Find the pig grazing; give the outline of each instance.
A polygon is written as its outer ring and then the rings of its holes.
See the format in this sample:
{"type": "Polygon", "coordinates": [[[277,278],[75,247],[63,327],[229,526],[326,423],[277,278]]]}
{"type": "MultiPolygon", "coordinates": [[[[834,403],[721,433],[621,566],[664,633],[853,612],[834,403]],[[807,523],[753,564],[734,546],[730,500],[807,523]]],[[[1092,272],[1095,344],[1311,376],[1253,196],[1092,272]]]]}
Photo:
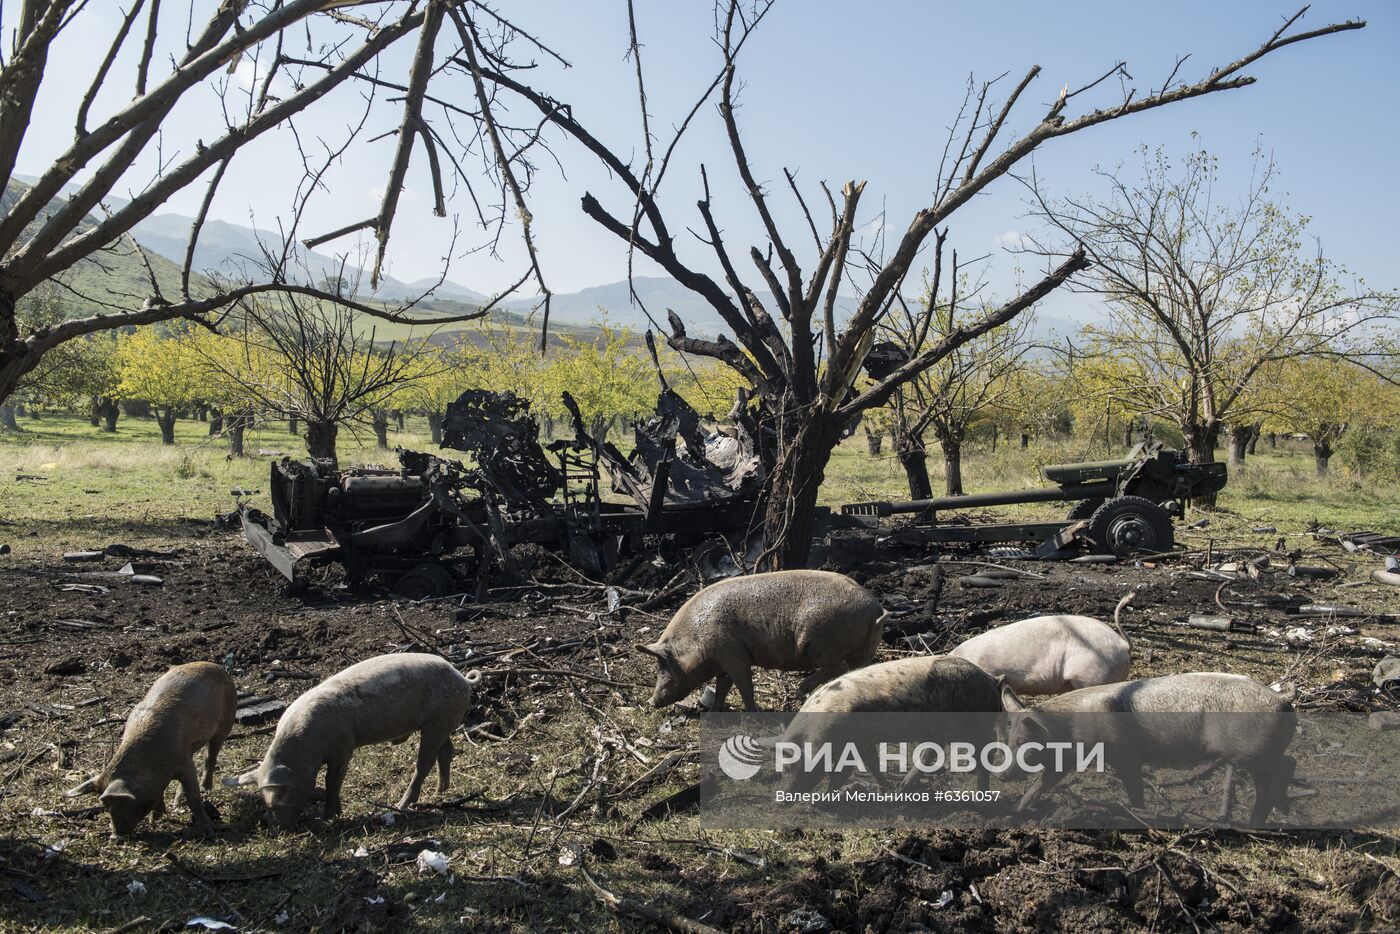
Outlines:
{"type": "MultiPolygon", "coordinates": [[[[1002,691],[1005,710],[1022,714],[1005,724],[1005,741],[1014,749],[1026,742],[1104,742],[1105,762],[1118,775],[1133,807],[1143,806],[1143,765],[1179,768],[1221,761],[1251,773],[1256,795],[1249,823],[1261,826],[1275,807],[1285,814],[1289,808],[1287,792],[1297,762],[1284,753],[1297,728],[1290,700],[1245,676],[1221,673],[1187,673],[1085,688],[1051,698],[1029,711],[1009,688],[1002,691]]],[[[1049,768],[1042,770],[1017,807],[1023,811],[1064,776],[1049,768]]],[[[1228,817],[1233,782],[1228,782],[1221,818],[1228,817]]]]}
{"type": "Polygon", "coordinates": [[[192,755],[207,745],[202,788],[209,790],[218,753],[234,722],[238,692],[224,667],[207,661],[175,666],[155,681],[143,699],[131,710],[118,748],[103,772],[69,792],[68,797],[95,791],[110,817],[115,834],[126,835],[149,813],[165,813],[164,791],[172,780],[178,780],[191,812],[193,826],[202,836],[213,831],[211,821],[205,813],[192,755]]]}
{"type": "Polygon", "coordinates": [[[827,682],[811,694],[801,708],[801,713],[910,712],[998,712],[1002,711],[1001,684],[977,665],[960,658],[948,656],[916,656],[864,667],[827,682]]]}
{"type": "MultiPolygon", "coordinates": [[[[883,713],[999,713],[1002,709],[1001,682],[965,659],[944,656],[918,656],[872,665],[841,675],[821,686],[809,696],[782,736],[785,741],[816,746],[825,741],[828,730],[842,727],[839,719],[822,716],[828,714],[883,713]]],[[[985,743],[993,738],[993,725],[990,717],[984,723],[968,722],[973,734],[956,736],[957,740],[985,743]]],[[[877,747],[879,729],[871,722],[872,732],[863,738],[872,749],[877,747]]],[[[989,784],[987,772],[978,769],[978,787],[984,791],[989,784]]],[[[793,790],[802,790],[814,783],[815,777],[793,782],[793,790]]],[[[910,738],[906,736],[892,736],[891,741],[910,738]]],[[[874,753],[866,755],[866,761],[874,761],[874,753]]],[[[911,770],[905,781],[915,776],[911,770]]],[[[896,730],[902,724],[891,723],[896,730]]]]}
{"type": "Polygon", "coordinates": [[[751,670],[755,666],[785,671],[814,670],[801,686],[803,693],[835,676],[870,663],[881,640],[883,613],[877,598],[846,576],[833,572],[797,570],[730,578],[702,589],[678,610],[656,643],[635,647],[656,659],[660,669],[651,703],[658,708],[681,700],[711,677],[716,678],[716,710],[722,710],[730,687],[737,686],[746,709],[756,711],[751,670]]]}
{"type": "Polygon", "coordinates": [[[952,650],[949,654],[972,662],[992,676],[1001,677],[1020,695],[1058,694],[1076,689],[1122,681],[1128,677],[1131,662],[1129,642],[1106,623],[1086,616],[1068,615],[1051,615],[1034,617],[998,627],[967,640],[952,650]]]}
{"type": "Polygon", "coordinates": [[[404,809],[416,801],[425,778],[437,762],[439,794],[448,788],[450,764],[454,751],[449,735],[463,722],[469,707],[472,687],[480,681],[480,671],[464,677],[447,660],[432,654],[405,654],[381,655],[350,666],[300,696],[282,715],[271,743],[259,767],[235,778],[225,779],[225,785],[257,785],[276,823],[283,828],[293,826],[315,791],[316,778],[323,765],[326,769],[324,812],[326,819],[339,815],[341,808],[340,791],[352,754],[358,747],[385,742],[402,742],[418,731],[420,739],[415,776],[397,806],[404,809]]]}

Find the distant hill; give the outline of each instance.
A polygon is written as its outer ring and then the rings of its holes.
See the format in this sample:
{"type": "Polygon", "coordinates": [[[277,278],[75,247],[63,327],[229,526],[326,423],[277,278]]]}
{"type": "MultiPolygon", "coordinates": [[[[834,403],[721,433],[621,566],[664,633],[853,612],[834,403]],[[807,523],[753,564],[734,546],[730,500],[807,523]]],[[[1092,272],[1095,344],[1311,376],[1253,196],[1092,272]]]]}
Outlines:
{"type": "MultiPolygon", "coordinates": [[[[551,329],[558,328],[562,333],[589,334],[600,319],[640,332],[653,326],[641,306],[633,303],[628,282],[620,281],[554,295],[551,305],[551,329]]],[[[195,270],[230,273],[250,268],[263,251],[260,240],[273,249],[279,244],[276,234],[221,220],[209,220],[202,228],[194,259],[195,270]]],[[[692,334],[710,337],[730,330],[709,304],[671,278],[638,276],[633,283],[639,299],[662,329],[667,329],[667,309],[676,311],[692,334]]],[[[134,240],[146,249],[163,289],[172,294],[178,291],[179,275],[193,218],[168,212],[150,216],[133,229],[134,240]]],[[[103,259],[101,266],[85,260],[70,276],[76,288],[85,293],[137,306],[146,293],[144,269],[134,248],[103,259]]],[[[386,276],[376,291],[368,293],[368,274],[350,265],[343,269],[336,258],[313,251],[302,251],[308,279],[315,284],[336,274],[361,283],[360,298],[390,302],[416,298],[437,284],[433,277],[409,282],[386,276]]],[[[437,286],[431,299],[419,303],[421,313],[449,315],[469,312],[488,299],[483,293],[449,280],[437,286]]],[[[495,321],[522,325],[539,299],[524,296],[503,302],[492,314],[495,321]]],[[[1037,320],[1033,334],[1039,341],[1078,333],[1079,323],[1042,313],[1037,320]]],[[[843,295],[837,297],[837,321],[846,319],[854,310],[858,299],[843,295]]],[[[758,294],[776,316],[776,304],[769,292],[758,294]]],[[[378,333],[401,335],[398,329],[376,325],[378,333]]],[[[110,198],[114,206],[126,203],[120,199],[110,198]]]]}
{"type": "MultiPolygon", "coordinates": [[[[132,310],[139,308],[150,294],[149,276],[136,244],[128,237],[92,257],[81,260],[59,277],[61,302],[67,315],[88,315],[114,306],[119,309],[132,310]]],[[[147,250],[147,259],[163,292],[169,295],[179,294],[181,266],[157,251],[147,250]]],[[[27,191],[28,183],[12,179],[0,197],[0,211],[5,211],[27,191]]],[[[52,212],[47,207],[29,228],[34,230],[52,212]]],[[[85,230],[96,224],[97,220],[89,215],[79,229],[85,230]]]]}

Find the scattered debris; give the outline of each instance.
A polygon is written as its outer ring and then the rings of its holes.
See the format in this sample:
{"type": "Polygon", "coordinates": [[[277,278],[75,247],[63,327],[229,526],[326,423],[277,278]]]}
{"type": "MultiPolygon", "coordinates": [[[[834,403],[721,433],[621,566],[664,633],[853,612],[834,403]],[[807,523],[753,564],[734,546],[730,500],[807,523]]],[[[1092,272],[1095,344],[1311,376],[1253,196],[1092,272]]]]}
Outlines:
{"type": "Polygon", "coordinates": [[[106,556],[105,551],[74,551],[64,553],[61,559],[67,562],[94,562],[103,560],[106,556]]]}
{"type": "Polygon", "coordinates": [[[235,715],[235,719],[238,724],[244,726],[255,726],[268,723],[278,719],[287,706],[286,702],[276,698],[252,696],[245,699],[240,699],[235,715]]]}
{"type": "Polygon", "coordinates": [[[60,659],[51,663],[44,668],[44,674],[62,676],[71,676],[84,674],[87,670],[87,664],[79,657],[73,656],[60,659]]]}
{"type": "Polygon", "coordinates": [[[134,880],[126,886],[126,891],[133,897],[138,897],[143,896],[148,892],[145,884],[138,880],[134,880]]]}
{"type": "Polygon", "coordinates": [[[185,926],[188,927],[201,927],[207,930],[236,930],[235,926],[227,922],[206,916],[196,916],[188,921],[185,926]]]}
{"type": "Polygon", "coordinates": [[[423,849],[417,855],[415,863],[420,873],[430,871],[439,875],[447,875],[449,858],[445,853],[429,849],[423,849]]]}

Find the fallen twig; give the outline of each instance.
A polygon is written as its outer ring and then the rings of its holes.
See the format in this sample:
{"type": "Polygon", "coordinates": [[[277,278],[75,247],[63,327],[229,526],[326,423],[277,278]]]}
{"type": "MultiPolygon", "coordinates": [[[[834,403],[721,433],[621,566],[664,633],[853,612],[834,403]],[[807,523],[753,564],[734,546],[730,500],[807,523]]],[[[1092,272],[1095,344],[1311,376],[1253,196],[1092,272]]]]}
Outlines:
{"type": "Polygon", "coordinates": [[[645,920],[683,934],[722,934],[719,929],[666,910],[651,906],[619,895],[611,891],[598,882],[588,871],[584,863],[580,861],[579,872],[603,904],[616,913],[627,915],[645,920]]]}

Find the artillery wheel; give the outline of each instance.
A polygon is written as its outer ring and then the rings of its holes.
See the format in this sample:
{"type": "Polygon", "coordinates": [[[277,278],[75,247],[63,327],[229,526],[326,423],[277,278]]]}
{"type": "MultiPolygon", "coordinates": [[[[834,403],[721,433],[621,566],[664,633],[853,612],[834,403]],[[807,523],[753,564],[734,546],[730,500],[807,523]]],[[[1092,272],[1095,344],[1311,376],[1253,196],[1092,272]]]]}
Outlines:
{"type": "Polygon", "coordinates": [[[1066,518],[1075,521],[1090,519],[1094,513],[1106,500],[1100,498],[1092,498],[1079,501],[1068,512],[1066,518]]]}
{"type": "Polygon", "coordinates": [[[415,566],[398,578],[391,588],[394,593],[407,599],[416,600],[450,595],[458,590],[457,582],[451,573],[440,564],[426,562],[415,566]]]}
{"type": "Polygon", "coordinates": [[[1171,518],[1163,508],[1151,500],[1134,496],[1123,496],[1107,500],[1092,513],[1086,530],[1089,539],[1101,553],[1109,553],[1122,557],[1138,553],[1156,553],[1171,550],[1174,539],[1171,518]]]}

